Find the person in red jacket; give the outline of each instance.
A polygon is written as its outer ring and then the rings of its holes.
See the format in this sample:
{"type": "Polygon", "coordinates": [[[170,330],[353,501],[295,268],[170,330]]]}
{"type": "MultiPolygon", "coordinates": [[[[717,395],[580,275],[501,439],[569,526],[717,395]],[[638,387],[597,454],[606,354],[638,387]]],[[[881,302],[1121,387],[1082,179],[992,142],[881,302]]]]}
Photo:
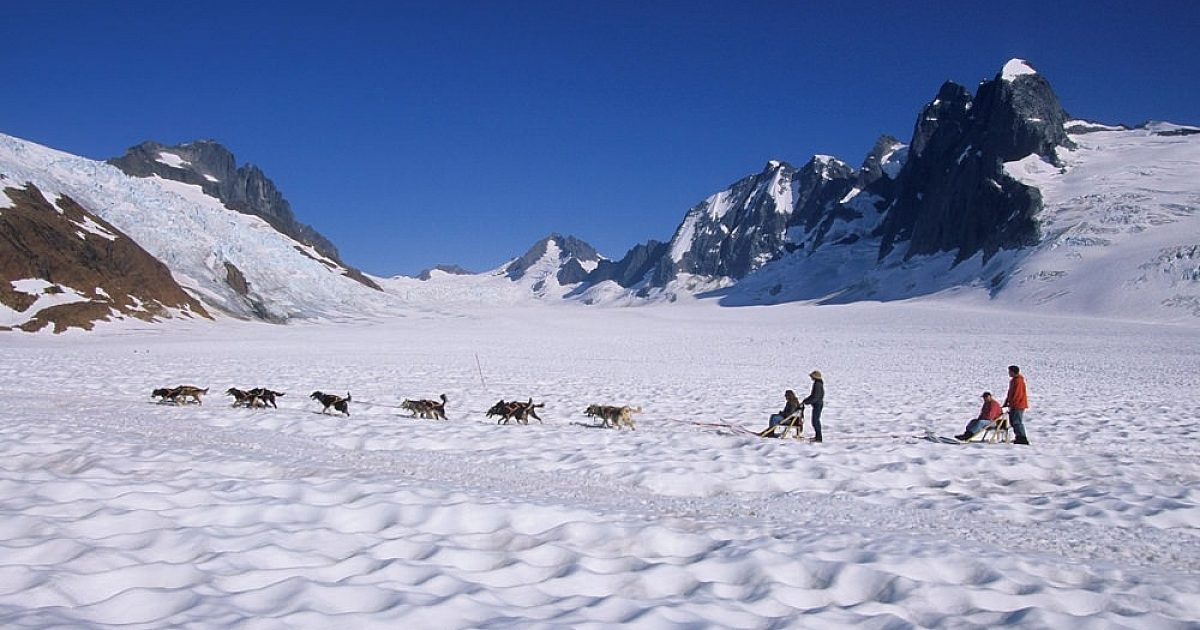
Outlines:
{"type": "Polygon", "coordinates": [[[990,392],[983,392],[982,397],[984,402],[980,411],[979,415],[968,423],[963,433],[954,437],[962,441],[968,441],[979,431],[999,417],[1003,412],[1000,403],[993,396],[990,392]]]}
{"type": "Polygon", "coordinates": [[[1014,444],[1028,445],[1029,444],[1023,423],[1024,413],[1028,407],[1028,400],[1024,376],[1020,372],[1020,368],[1015,365],[1010,365],[1007,370],[1010,377],[1009,389],[1003,406],[1009,409],[1010,422],[1015,434],[1014,444]]]}

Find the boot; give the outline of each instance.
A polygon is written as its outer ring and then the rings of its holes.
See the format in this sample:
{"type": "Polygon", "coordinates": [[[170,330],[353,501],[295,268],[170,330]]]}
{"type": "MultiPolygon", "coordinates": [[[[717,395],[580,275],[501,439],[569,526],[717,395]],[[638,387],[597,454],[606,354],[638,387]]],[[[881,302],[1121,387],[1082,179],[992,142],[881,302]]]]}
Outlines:
{"type": "Polygon", "coordinates": [[[1020,435],[1015,438],[1013,443],[1017,445],[1029,445],[1029,442],[1026,436],[1020,435]]]}

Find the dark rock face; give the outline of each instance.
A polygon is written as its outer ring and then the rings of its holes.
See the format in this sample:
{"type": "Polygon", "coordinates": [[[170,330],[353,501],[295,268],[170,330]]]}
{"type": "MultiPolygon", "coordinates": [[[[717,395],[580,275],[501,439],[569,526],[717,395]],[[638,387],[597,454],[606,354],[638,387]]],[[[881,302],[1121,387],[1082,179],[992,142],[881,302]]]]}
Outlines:
{"type": "Polygon", "coordinates": [[[899,167],[893,167],[895,161],[891,159],[896,152],[902,150],[906,145],[898,139],[886,134],[878,139],[863,161],[858,172],[856,187],[866,190],[882,180],[893,180],[899,173],[899,167]]]}
{"type": "Polygon", "coordinates": [[[523,278],[530,268],[549,254],[552,243],[558,252],[558,263],[559,269],[556,275],[559,284],[564,285],[576,284],[586,279],[589,274],[584,265],[592,266],[602,259],[597,251],[589,244],[573,236],[564,236],[554,233],[537,242],[521,257],[505,267],[504,272],[509,279],[516,280],[523,278]]]}
{"type": "MultiPolygon", "coordinates": [[[[777,257],[782,250],[792,208],[792,189],[797,170],[789,164],[772,160],[760,173],[743,178],[689,210],[671,243],[650,272],[649,283],[654,286],[664,285],[681,273],[699,276],[739,278],[777,257]]],[[[631,252],[626,255],[640,255],[644,252],[631,252]]],[[[624,264],[631,268],[633,260],[624,264]]]]}
{"type": "Polygon", "coordinates": [[[28,313],[29,318],[18,327],[31,333],[51,325],[57,333],[73,326],[90,330],[96,321],[107,320],[117,314],[149,321],[172,317],[172,309],[181,314],[211,318],[203,306],[178,285],[165,265],[144,250],[118,229],[63,195],[51,202],[33,185],[21,188],[7,187],[3,191],[15,204],[0,211],[0,303],[24,314],[44,295],[61,295],[70,290],[78,294],[77,300],[28,313]],[[35,294],[15,289],[11,283],[19,280],[40,280],[49,285],[35,294]]]}
{"type": "Polygon", "coordinates": [[[810,161],[796,176],[796,195],[794,208],[788,223],[789,227],[798,227],[805,237],[796,239],[811,250],[821,246],[828,232],[836,220],[849,220],[855,215],[838,204],[852,188],[857,180],[854,170],[844,162],[823,156],[810,161]]]}
{"type": "Polygon", "coordinates": [[[587,280],[592,283],[612,279],[627,288],[643,283],[662,287],[680,274],[739,279],[808,242],[819,243],[821,236],[839,216],[830,209],[855,183],[855,171],[843,162],[826,156],[816,156],[800,169],[779,161],[769,162],[760,173],[746,177],[691,209],[669,245],[653,241],[634,247],[619,262],[600,265],[587,280]]]}
{"type": "Polygon", "coordinates": [[[239,295],[246,298],[250,292],[250,286],[243,273],[236,266],[229,262],[225,262],[224,265],[226,272],[226,282],[239,295]]]}
{"type": "Polygon", "coordinates": [[[156,176],[198,186],[208,195],[218,199],[231,209],[262,218],[278,231],[300,242],[310,246],[319,253],[347,269],[346,275],[376,290],[381,289],[365,275],[342,262],[334,244],[310,226],[297,221],[289,203],[266,175],[256,166],[248,163],[238,167],[234,155],[219,143],[207,140],[174,146],[166,146],[149,140],[129,149],[124,156],[109,161],[127,174],[138,177],[156,176]]]}
{"type": "Polygon", "coordinates": [[[645,243],[636,245],[619,261],[601,260],[594,271],[586,280],[591,283],[597,283],[610,280],[625,288],[633,287],[642,281],[667,253],[667,244],[653,239],[645,243]]]}
{"type": "Polygon", "coordinates": [[[960,262],[982,251],[986,259],[1000,250],[1032,245],[1040,239],[1037,217],[1042,208],[1040,192],[1007,176],[1002,164],[1036,154],[1054,163],[1056,146],[1072,146],[1064,128],[1067,116],[1049,85],[1039,74],[1025,74],[1012,78],[998,77],[982,83],[974,100],[964,88],[953,83],[944,84],[936,99],[922,110],[915,127],[908,159],[900,175],[895,200],[878,232],[881,237],[880,259],[906,241],[905,257],[955,251],[960,262]]]}
{"type": "Polygon", "coordinates": [[[422,281],[427,281],[431,279],[433,271],[438,271],[452,275],[472,275],[475,273],[456,265],[440,264],[428,269],[422,270],[415,278],[422,281]]]}

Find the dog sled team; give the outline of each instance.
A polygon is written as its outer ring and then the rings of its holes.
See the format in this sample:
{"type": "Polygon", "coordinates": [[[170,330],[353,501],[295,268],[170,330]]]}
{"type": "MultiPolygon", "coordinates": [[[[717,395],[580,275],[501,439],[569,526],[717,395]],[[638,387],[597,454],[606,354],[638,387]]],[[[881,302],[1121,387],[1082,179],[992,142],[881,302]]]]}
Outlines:
{"type": "MultiPolygon", "coordinates": [[[[526,401],[506,401],[501,399],[484,414],[488,417],[497,417],[497,424],[513,423],[528,425],[531,418],[543,423],[536,410],[545,407],[545,403],[536,403],[530,398],[526,401]]],[[[599,418],[603,427],[636,429],[632,414],[641,412],[641,407],[601,405],[589,405],[584,414],[592,418],[599,418]]],[[[286,393],[261,387],[245,390],[230,386],[225,393],[233,399],[232,407],[261,408],[268,406],[277,409],[277,399],[286,393]]],[[[400,405],[401,409],[409,412],[413,418],[448,420],[445,409],[449,397],[442,393],[437,400],[425,399],[404,399],[400,405]]],[[[210,390],[189,385],[182,385],[171,388],[153,389],[152,398],[158,398],[161,403],[181,404],[189,402],[202,405],[202,396],[210,390]]],[[[317,391],[313,392],[309,397],[322,406],[321,413],[327,414],[332,410],[350,416],[349,403],[353,400],[350,392],[343,396],[317,391]]]]}
{"type": "MultiPolygon", "coordinates": [[[[953,437],[960,442],[987,441],[1007,441],[1010,430],[1015,434],[1013,444],[1029,445],[1023,421],[1028,402],[1025,380],[1017,365],[1008,366],[1009,386],[1005,400],[1001,404],[989,391],[982,394],[983,404],[977,417],[968,422],[962,433],[953,437]]],[[[801,400],[791,389],[784,391],[785,405],[779,412],[770,416],[768,426],[756,435],[766,438],[785,438],[791,433],[799,440],[804,432],[805,407],[811,408],[812,442],[823,442],[821,418],[825,395],[824,377],[818,369],[808,373],[812,383],[809,395],[801,400]]],[[[484,413],[487,418],[497,417],[497,424],[515,423],[527,426],[531,418],[543,423],[537,411],[546,405],[530,398],[526,401],[506,401],[501,399],[484,413]]],[[[591,404],[584,411],[584,415],[600,422],[599,427],[635,430],[634,415],[642,411],[641,407],[591,404]]],[[[277,409],[277,399],[285,393],[261,387],[246,390],[230,387],[225,393],[233,398],[233,407],[256,408],[270,406],[277,409]]],[[[448,420],[445,409],[449,397],[443,394],[437,399],[403,400],[400,408],[409,412],[413,418],[448,420]]],[[[179,404],[188,403],[202,404],[202,397],[209,389],[188,385],[154,389],[151,396],[165,403],[179,404]]],[[[349,417],[350,392],[343,396],[314,391],[309,397],[323,406],[321,413],[329,413],[331,409],[349,417]]]]}

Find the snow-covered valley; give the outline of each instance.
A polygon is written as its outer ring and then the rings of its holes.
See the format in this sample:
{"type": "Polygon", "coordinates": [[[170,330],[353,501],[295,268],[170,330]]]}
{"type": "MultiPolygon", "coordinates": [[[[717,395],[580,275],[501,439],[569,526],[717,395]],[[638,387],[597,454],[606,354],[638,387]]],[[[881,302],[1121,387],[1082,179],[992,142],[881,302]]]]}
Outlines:
{"type": "Polygon", "coordinates": [[[368,323],[268,325],[234,321],[107,325],[91,333],[4,335],[0,365],[0,626],[18,628],[124,627],[320,628],[419,627],[980,627],[984,626],[1194,628],[1200,611],[1200,467],[1196,462],[1200,338],[1195,327],[1035,314],[949,301],[721,308],[709,302],[642,308],[519,305],[475,308],[368,323]],[[927,432],[952,436],[977,412],[980,391],[1004,393],[1008,363],[1020,364],[1030,380],[1029,446],[944,444],[923,439],[927,432]],[[751,437],[782,404],[784,388],[805,394],[814,367],[829,383],[823,444],[751,437]],[[544,401],[543,424],[498,426],[483,414],[497,398],[544,401]],[[591,403],[641,405],[634,432],[594,428],[582,410],[591,403]],[[226,387],[285,390],[278,409],[231,408],[226,387]],[[186,383],[210,388],[203,405],[156,404],[150,390],[186,383]],[[400,402],[448,395],[448,422],[409,419],[400,402]],[[321,414],[312,390],[352,394],[349,417],[321,414]]]}

